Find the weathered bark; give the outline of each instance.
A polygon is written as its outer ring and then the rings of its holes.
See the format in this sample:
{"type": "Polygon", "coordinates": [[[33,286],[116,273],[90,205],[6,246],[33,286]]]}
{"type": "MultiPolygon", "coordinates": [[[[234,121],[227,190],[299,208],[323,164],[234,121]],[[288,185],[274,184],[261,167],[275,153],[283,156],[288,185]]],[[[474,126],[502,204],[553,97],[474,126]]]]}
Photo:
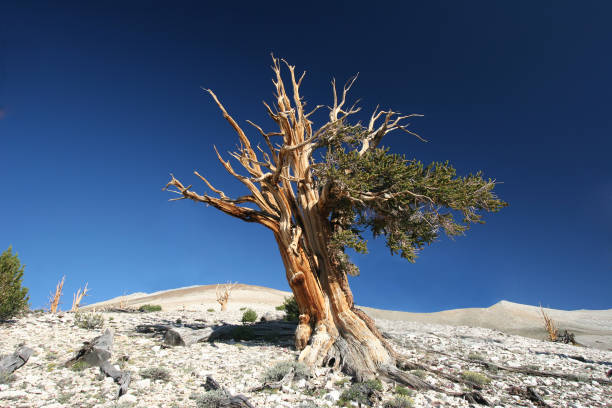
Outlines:
{"type": "Polygon", "coordinates": [[[217,390],[222,390],[227,396],[227,398],[223,400],[217,401],[217,406],[220,408],[255,408],[248,400],[248,398],[243,395],[233,395],[226,390],[217,383],[211,376],[207,376],[205,384],[202,385],[206,391],[217,390]]]}
{"type": "MultiPolygon", "coordinates": [[[[300,323],[296,331],[296,347],[301,351],[299,360],[310,366],[329,366],[339,369],[361,381],[392,370],[396,363],[393,352],[374,325],[364,313],[354,308],[353,299],[345,273],[339,270],[331,263],[324,240],[327,234],[314,232],[321,242],[316,246],[324,251],[308,250],[309,254],[319,253],[310,259],[306,255],[307,251],[300,246],[296,249],[284,247],[281,239],[276,238],[285,267],[288,281],[300,309],[300,323]],[[312,267],[318,264],[318,270],[312,267]]],[[[325,225],[320,220],[318,226],[325,225]]],[[[415,387],[415,381],[410,385],[415,387]]]]}
{"type": "Polygon", "coordinates": [[[189,346],[198,342],[207,341],[213,332],[213,328],[208,328],[197,330],[189,328],[179,328],[175,327],[168,329],[164,336],[164,344],[172,346],[189,346]]]}
{"type": "Polygon", "coordinates": [[[102,373],[112,378],[120,387],[118,393],[118,398],[127,392],[131,379],[131,374],[126,371],[121,371],[117,369],[108,361],[112,352],[113,337],[114,333],[111,329],[106,329],[102,335],[95,337],[91,342],[85,342],[83,346],[77,351],[73,357],[64,363],[64,366],[69,367],[79,361],[84,361],[93,366],[98,366],[102,373]]]}
{"type": "MultiPolygon", "coordinates": [[[[330,108],[329,121],[315,131],[309,117],[315,110],[306,114],[299,89],[303,76],[297,79],[293,66],[287,65],[290,76],[288,84],[292,91],[290,98],[281,74],[281,61],[274,58],[276,98],[274,109],[265,103],[268,114],[278,126],[278,131],[266,133],[262,128],[251,122],[265,140],[269,152],[257,153],[242,128],[232,117],[211,90],[207,90],[241,141],[238,150],[229,154],[241,164],[248,175],[240,175],[216,150],[218,159],[225,169],[248,189],[249,195],[232,199],[199,174],[194,172],[218,197],[207,194],[197,194],[173,176],[165,188],[174,187],[170,191],[179,195],[175,200],[188,199],[211,206],[229,215],[246,221],[258,223],[273,231],[285,268],[287,279],[300,309],[299,324],[295,333],[295,346],[301,351],[299,360],[311,366],[331,366],[361,380],[381,374],[398,380],[415,388],[427,388],[426,384],[402,373],[396,368],[397,356],[369,318],[362,312],[355,309],[345,270],[341,269],[329,247],[333,230],[329,217],[335,201],[332,184],[317,185],[314,179],[312,165],[314,151],[325,143],[340,142],[341,132],[336,131],[347,117],[360,111],[355,105],[349,108],[345,106],[347,94],[355,79],[349,80],[339,96],[333,81],[333,104],[330,108]],[[278,146],[271,142],[271,137],[282,137],[282,143],[278,146]],[[245,203],[257,208],[241,206],[245,203]]],[[[365,130],[366,134],[358,151],[359,156],[372,151],[386,134],[394,130],[400,130],[409,133],[403,120],[415,115],[400,115],[396,111],[374,111],[365,130]]],[[[365,192],[364,197],[373,197],[372,192],[365,192]]]]}

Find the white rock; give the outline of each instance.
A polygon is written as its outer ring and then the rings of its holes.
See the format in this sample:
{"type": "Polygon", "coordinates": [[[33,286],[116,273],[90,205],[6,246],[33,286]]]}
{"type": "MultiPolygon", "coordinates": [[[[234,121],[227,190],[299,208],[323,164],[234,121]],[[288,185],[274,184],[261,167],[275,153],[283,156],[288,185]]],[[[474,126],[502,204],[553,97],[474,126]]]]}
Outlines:
{"type": "Polygon", "coordinates": [[[138,398],[128,392],[129,393],[125,394],[118,399],[118,402],[123,403],[136,403],[138,400],[138,398]]]}
{"type": "Polygon", "coordinates": [[[339,400],[341,394],[340,391],[336,390],[332,390],[324,396],[324,399],[328,401],[335,402],[339,400]]]}
{"type": "Polygon", "coordinates": [[[148,379],[145,379],[139,380],[133,383],[133,386],[138,389],[146,389],[150,387],[151,385],[151,380],[147,378],[148,379]]]}

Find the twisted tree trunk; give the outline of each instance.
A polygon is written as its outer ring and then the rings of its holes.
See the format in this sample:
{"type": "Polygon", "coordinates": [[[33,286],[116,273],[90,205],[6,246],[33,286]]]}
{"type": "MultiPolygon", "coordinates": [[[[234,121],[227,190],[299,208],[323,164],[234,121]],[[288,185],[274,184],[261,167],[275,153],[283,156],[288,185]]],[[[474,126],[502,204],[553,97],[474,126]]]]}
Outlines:
{"type": "MultiPolygon", "coordinates": [[[[333,235],[332,212],[339,199],[353,199],[345,190],[341,197],[332,182],[321,183],[313,173],[313,151],[327,144],[342,143],[344,119],[360,110],[356,107],[345,108],[346,96],[356,77],[347,83],[339,96],[332,80],[334,103],[330,108],[329,121],[315,131],[309,118],[320,106],[306,114],[299,90],[303,77],[296,78],[294,67],[287,64],[290,75],[291,98],[281,75],[280,60],[274,59],[276,98],[274,109],[264,102],[269,115],[278,126],[278,131],[266,133],[257,125],[251,122],[266,142],[268,153],[258,147],[259,154],[252,146],[244,131],[229,114],[213,92],[208,90],[225,118],[237,133],[240,143],[238,150],[230,153],[249,174],[241,175],[217,152],[217,157],[226,170],[247,188],[251,194],[232,199],[197,172],[194,173],[219,197],[196,193],[172,176],[166,187],[175,187],[172,191],[180,196],[174,200],[188,199],[209,205],[227,214],[245,221],[261,224],[273,232],[286,270],[286,276],[300,310],[299,323],[296,333],[296,346],[301,352],[299,359],[310,366],[334,366],[361,380],[382,374],[417,388],[428,388],[426,384],[416,378],[401,373],[395,368],[398,358],[365,313],[355,309],[345,270],[333,256],[329,245],[333,235]],[[276,144],[271,141],[271,137],[282,137],[282,144],[276,144]],[[240,205],[246,203],[252,207],[240,205]]],[[[402,121],[414,115],[402,116],[390,110],[374,112],[364,132],[358,154],[362,155],[374,149],[385,134],[397,129],[410,133],[402,121]],[[382,124],[377,125],[377,121],[382,118],[382,124]]],[[[367,191],[354,198],[361,203],[371,199],[379,194],[367,191]]]]}

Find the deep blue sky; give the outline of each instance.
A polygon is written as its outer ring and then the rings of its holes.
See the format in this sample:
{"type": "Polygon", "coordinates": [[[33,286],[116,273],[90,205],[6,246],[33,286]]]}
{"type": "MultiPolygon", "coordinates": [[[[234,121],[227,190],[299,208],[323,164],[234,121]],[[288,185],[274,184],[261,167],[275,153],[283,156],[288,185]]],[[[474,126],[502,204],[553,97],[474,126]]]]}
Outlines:
{"type": "Polygon", "coordinates": [[[272,101],[270,51],[308,72],[301,92],[312,105],[330,103],[330,78],[342,81],[360,71],[353,93],[368,113],[375,105],[426,116],[412,122],[412,128],[431,141],[425,144],[401,134],[389,135],[385,142],[394,150],[425,161],[449,159],[461,173],[478,170],[502,182],[496,192],[511,205],[454,241],[444,239],[425,249],[415,265],[389,255],[382,242],[372,242],[369,255],[355,258],[363,274],[350,280],[358,304],[409,311],[432,311],[462,307],[486,307],[502,299],[565,309],[612,307],[612,74],[612,2],[450,1],[315,4],[311,2],[235,2],[223,7],[221,2],[14,2],[0,2],[0,149],[0,251],[12,245],[26,267],[25,278],[33,307],[42,307],[60,276],[66,275],[64,306],[69,308],[73,292],[87,281],[92,291],[88,303],[136,291],[153,291],[229,280],[288,289],[272,235],[265,228],[235,220],[212,209],[186,201],[169,203],[170,194],[161,191],[171,172],[200,191],[205,187],[191,173],[196,169],[230,194],[244,193],[215,159],[213,143],[223,152],[235,147],[237,138],[200,86],[212,87],[238,122],[250,119],[270,129],[261,100],[272,101]]]}

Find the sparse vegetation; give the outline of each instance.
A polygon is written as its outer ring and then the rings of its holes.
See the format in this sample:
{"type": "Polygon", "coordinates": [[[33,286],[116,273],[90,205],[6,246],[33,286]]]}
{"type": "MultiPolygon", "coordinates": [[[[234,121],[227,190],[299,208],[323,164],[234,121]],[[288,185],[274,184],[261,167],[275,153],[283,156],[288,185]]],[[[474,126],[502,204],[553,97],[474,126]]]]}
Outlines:
{"type": "Polygon", "coordinates": [[[467,380],[481,385],[485,385],[490,383],[492,381],[485,375],[477,372],[469,371],[463,371],[461,375],[463,378],[467,380]]]}
{"type": "Polygon", "coordinates": [[[250,309],[247,309],[243,314],[242,318],[242,322],[244,323],[249,322],[255,322],[257,318],[257,314],[254,310],[250,309]]]}
{"type": "Polygon", "coordinates": [[[77,393],[73,392],[65,392],[61,391],[56,398],[56,401],[61,404],[66,404],[70,402],[75,394],[77,393]]]}
{"type": "Polygon", "coordinates": [[[395,393],[401,396],[411,397],[414,396],[415,392],[412,390],[402,386],[397,386],[395,389],[395,393]]]}
{"type": "Polygon", "coordinates": [[[170,380],[170,375],[169,370],[163,367],[152,367],[140,371],[140,376],[143,378],[147,378],[153,380],[158,380],[166,382],[170,380]]]}
{"type": "Polygon", "coordinates": [[[211,312],[210,313],[214,312],[214,309],[212,308],[207,309],[207,312],[211,312]]]}
{"type": "Polygon", "coordinates": [[[16,253],[12,255],[12,247],[10,247],[0,255],[0,321],[11,319],[28,308],[28,289],[22,286],[23,273],[25,266],[21,264],[16,253]]]}
{"type": "Polygon", "coordinates": [[[382,391],[382,383],[377,379],[374,380],[370,380],[360,383],[355,383],[351,385],[351,387],[343,392],[338,400],[337,405],[345,407],[351,407],[351,402],[355,402],[359,404],[364,404],[371,407],[371,402],[369,398],[375,391],[382,391]]]}
{"type": "Polygon", "coordinates": [[[321,407],[312,401],[304,401],[297,407],[300,408],[321,408],[321,407]]]}
{"type": "Polygon", "coordinates": [[[423,370],[419,369],[415,370],[411,370],[410,373],[411,374],[416,376],[422,379],[423,379],[427,376],[427,372],[423,370]]]}
{"type": "Polygon", "coordinates": [[[485,359],[481,354],[474,352],[470,353],[469,352],[468,358],[469,360],[478,361],[484,361],[485,359]]]}
{"type": "Polygon", "coordinates": [[[161,311],[162,309],[163,308],[159,305],[158,305],[147,304],[143,305],[138,308],[139,312],[145,312],[145,313],[161,311]]]}
{"type": "Polygon", "coordinates": [[[303,363],[292,360],[288,361],[283,361],[266,370],[263,376],[263,382],[274,382],[282,380],[292,369],[294,373],[294,379],[310,378],[311,374],[310,369],[305,365],[303,363]]]}
{"type": "Polygon", "coordinates": [[[103,327],[104,323],[104,318],[101,314],[95,313],[88,313],[76,312],[74,316],[74,322],[77,327],[84,329],[90,330],[99,329],[103,327]]]}
{"type": "Polygon", "coordinates": [[[238,310],[243,311],[247,309],[248,308],[244,307],[242,307],[238,310]]]}
{"type": "Polygon", "coordinates": [[[334,384],[335,385],[339,387],[341,387],[343,386],[350,381],[348,378],[343,378],[343,379],[335,381],[334,384]]]}
{"type": "Polygon", "coordinates": [[[76,362],[70,366],[70,368],[72,371],[79,372],[91,367],[91,365],[86,362],[82,360],[76,362]]]}
{"type": "Polygon", "coordinates": [[[221,402],[227,399],[228,397],[227,393],[223,390],[219,389],[220,390],[212,390],[200,395],[196,397],[196,408],[217,408],[221,407],[221,402]]]}
{"type": "Polygon", "coordinates": [[[409,397],[399,395],[397,396],[396,396],[391,400],[385,402],[383,406],[385,408],[412,408],[414,405],[414,401],[409,397]]]}
{"type": "Polygon", "coordinates": [[[16,380],[16,376],[14,374],[10,373],[11,374],[0,373],[0,384],[9,384],[15,381],[16,380]]]}

